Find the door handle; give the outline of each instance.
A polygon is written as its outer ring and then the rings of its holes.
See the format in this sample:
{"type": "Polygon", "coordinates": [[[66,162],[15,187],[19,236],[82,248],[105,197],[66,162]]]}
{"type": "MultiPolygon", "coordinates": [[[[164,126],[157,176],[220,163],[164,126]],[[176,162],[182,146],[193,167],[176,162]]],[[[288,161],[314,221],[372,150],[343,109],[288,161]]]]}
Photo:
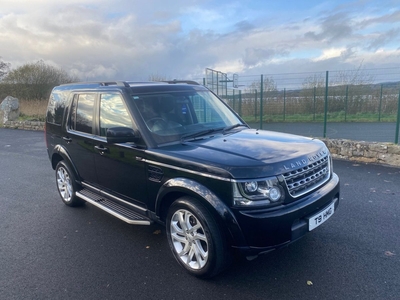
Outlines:
{"type": "Polygon", "coordinates": [[[62,139],[68,143],[68,144],[72,142],[72,139],[68,137],[64,137],[66,136],[62,137],[62,139]]]}
{"type": "Polygon", "coordinates": [[[108,148],[107,148],[103,146],[94,146],[94,148],[100,152],[100,155],[102,155],[106,152],[108,152],[108,148]]]}

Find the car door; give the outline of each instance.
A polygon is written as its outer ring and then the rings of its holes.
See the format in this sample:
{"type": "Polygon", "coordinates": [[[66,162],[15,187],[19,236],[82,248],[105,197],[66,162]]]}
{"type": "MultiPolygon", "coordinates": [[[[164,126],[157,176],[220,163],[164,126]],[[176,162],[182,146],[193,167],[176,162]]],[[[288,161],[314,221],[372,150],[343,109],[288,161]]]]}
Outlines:
{"type": "Polygon", "coordinates": [[[65,146],[73,164],[77,170],[82,181],[93,184],[96,184],[97,180],[94,158],[94,145],[94,136],[93,132],[94,128],[94,119],[95,103],[96,93],[80,93],[74,95],[70,109],[67,126],[67,130],[63,136],[65,146]]]}
{"type": "Polygon", "coordinates": [[[110,193],[134,203],[143,206],[146,201],[147,196],[145,174],[145,164],[141,159],[143,156],[143,148],[133,143],[108,144],[106,141],[106,135],[107,129],[115,127],[126,127],[134,129],[132,120],[121,93],[100,93],[98,134],[96,144],[97,152],[95,156],[95,161],[98,180],[102,188],[110,193]]]}

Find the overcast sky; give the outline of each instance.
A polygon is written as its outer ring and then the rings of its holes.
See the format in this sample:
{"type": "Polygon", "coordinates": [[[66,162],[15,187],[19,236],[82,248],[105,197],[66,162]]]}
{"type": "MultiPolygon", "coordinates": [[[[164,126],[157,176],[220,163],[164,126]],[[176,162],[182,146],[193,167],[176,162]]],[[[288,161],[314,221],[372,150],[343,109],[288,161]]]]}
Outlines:
{"type": "Polygon", "coordinates": [[[236,73],[240,76],[251,75],[350,69],[356,68],[361,64],[366,68],[400,67],[400,0],[361,1],[267,0],[251,1],[220,0],[216,1],[198,0],[150,0],[144,1],[126,0],[101,1],[97,0],[0,0],[0,58],[15,68],[24,64],[40,60],[63,69],[83,80],[148,80],[152,74],[168,78],[195,79],[204,77],[205,68],[212,68],[229,74],[236,73]]]}

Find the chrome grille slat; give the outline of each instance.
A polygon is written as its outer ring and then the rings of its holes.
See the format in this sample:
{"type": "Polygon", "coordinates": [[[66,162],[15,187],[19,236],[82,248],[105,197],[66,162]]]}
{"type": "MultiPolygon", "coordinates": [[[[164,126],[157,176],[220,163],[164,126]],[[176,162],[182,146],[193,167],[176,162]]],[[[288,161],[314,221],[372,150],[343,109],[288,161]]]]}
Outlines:
{"type": "Polygon", "coordinates": [[[330,162],[329,155],[307,165],[291,171],[284,173],[283,175],[290,195],[295,198],[300,196],[317,188],[327,181],[329,179],[330,171],[330,162]]]}

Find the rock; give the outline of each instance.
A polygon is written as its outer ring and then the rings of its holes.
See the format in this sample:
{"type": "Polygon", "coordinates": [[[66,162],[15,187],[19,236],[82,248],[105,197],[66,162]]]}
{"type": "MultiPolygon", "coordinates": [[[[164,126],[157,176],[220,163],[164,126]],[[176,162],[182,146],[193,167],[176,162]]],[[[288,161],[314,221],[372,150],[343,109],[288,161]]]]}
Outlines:
{"type": "Polygon", "coordinates": [[[0,107],[0,120],[1,122],[1,118],[3,124],[8,121],[13,121],[17,119],[18,118],[20,114],[19,107],[19,101],[18,99],[11,96],[8,96],[1,102],[0,107]]]}

